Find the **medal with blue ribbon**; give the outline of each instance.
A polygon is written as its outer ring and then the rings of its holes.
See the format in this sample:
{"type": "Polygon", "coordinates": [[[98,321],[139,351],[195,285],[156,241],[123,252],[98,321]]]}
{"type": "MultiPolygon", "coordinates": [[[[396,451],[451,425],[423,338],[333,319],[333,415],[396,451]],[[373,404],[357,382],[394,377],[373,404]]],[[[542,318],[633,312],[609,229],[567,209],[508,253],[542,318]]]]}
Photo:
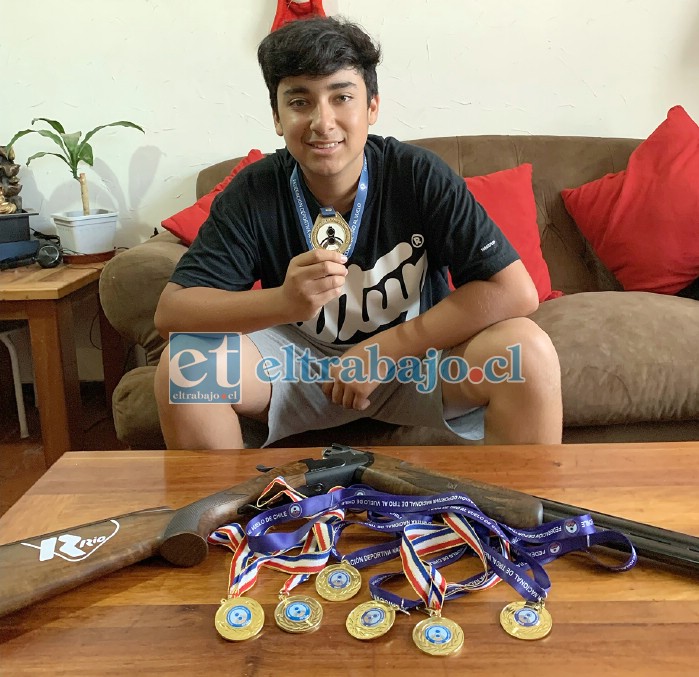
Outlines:
{"type": "Polygon", "coordinates": [[[298,169],[298,165],[294,167],[290,180],[290,186],[295,209],[309,249],[325,249],[342,253],[349,257],[354,248],[368,194],[369,176],[367,159],[365,155],[349,223],[331,206],[321,208],[315,223],[311,224],[310,213],[302,189],[298,169]]]}

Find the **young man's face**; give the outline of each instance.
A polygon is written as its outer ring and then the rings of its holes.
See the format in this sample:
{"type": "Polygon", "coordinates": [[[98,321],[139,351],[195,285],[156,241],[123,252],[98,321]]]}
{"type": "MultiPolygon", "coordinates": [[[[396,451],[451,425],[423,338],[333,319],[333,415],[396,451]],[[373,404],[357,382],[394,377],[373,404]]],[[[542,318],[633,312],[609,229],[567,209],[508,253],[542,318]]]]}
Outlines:
{"type": "Polygon", "coordinates": [[[278,86],[277,94],[278,114],[274,115],[275,128],[278,135],[283,136],[289,151],[299,164],[307,180],[312,183],[345,179],[349,182],[357,180],[362,166],[364,148],[368,133],[368,127],[377,120],[379,103],[378,96],[373,97],[367,107],[367,89],[362,77],[355,69],[343,69],[325,77],[296,76],[283,79],[278,86]]]}

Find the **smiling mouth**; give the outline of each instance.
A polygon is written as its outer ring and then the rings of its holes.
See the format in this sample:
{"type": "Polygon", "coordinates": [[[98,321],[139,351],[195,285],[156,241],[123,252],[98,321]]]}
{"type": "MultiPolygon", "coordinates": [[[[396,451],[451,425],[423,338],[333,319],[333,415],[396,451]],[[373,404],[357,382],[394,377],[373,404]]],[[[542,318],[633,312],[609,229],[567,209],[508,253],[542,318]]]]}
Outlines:
{"type": "Polygon", "coordinates": [[[324,150],[333,148],[340,145],[341,141],[335,141],[331,142],[310,142],[307,144],[316,149],[324,150]]]}

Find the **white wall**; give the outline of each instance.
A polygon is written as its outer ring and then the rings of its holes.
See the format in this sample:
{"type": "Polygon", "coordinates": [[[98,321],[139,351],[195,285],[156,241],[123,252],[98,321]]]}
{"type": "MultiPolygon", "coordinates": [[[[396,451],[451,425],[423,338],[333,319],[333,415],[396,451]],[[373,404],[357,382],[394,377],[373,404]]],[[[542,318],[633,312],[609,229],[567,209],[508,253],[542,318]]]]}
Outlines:
{"type": "MultiPolygon", "coordinates": [[[[0,143],[6,143],[17,130],[29,127],[32,117],[56,118],[72,132],[124,118],[144,126],[147,134],[125,129],[104,130],[94,140],[96,167],[87,169],[93,206],[120,210],[119,246],[131,246],[147,238],[163,219],[193,202],[196,172],[209,164],[246,153],[253,146],[269,152],[281,144],[272,127],[267,95],[256,61],[256,45],[270,31],[277,0],[186,1],[182,0],[0,0],[0,143]]],[[[699,4],[694,0],[577,0],[324,0],[328,14],[341,13],[359,22],[382,43],[384,59],[379,71],[381,114],[374,132],[405,139],[452,134],[561,134],[645,137],[660,123],[669,107],[680,103],[699,121],[699,4]]],[[[59,159],[45,157],[22,170],[24,205],[39,210],[32,227],[49,232],[51,212],[80,208],[78,186],[59,159]]],[[[49,140],[28,135],[15,147],[20,161],[39,150],[51,150],[49,140]]]]}

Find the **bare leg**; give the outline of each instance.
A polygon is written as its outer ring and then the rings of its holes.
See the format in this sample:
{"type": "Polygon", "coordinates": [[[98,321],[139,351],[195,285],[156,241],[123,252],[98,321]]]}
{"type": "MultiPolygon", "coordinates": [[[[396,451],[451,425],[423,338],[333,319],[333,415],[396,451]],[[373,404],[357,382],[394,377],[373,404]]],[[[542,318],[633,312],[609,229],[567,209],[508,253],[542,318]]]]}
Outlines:
{"type": "Polygon", "coordinates": [[[486,406],[484,444],[560,444],[562,439],[562,409],[560,367],[557,354],[548,336],[532,321],[526,318],[516,318],[498,323],[484,330],[465,343],[450,349],[449,354],[463,357],[471,367],[482,367],[489,358],[496,356],[508,356],[507,346],[521,344],[521,370],[525,381],[521,383],[506,381],[495,384],[485,380],[477,384],[466,380],[459,383],[442,383],[445,417],[456,417],[474,406],[486,406]]]}
{"type": "Polygon", "coordinates": [[[168,449],[240,449],[244,447],[238,415],[265,420],[271,396],[271,385],[257,379],[255,368],[261,356],[253,342],[246,336],[242,336],[242,344],[241,385],[243,393],[242,402],[234,405],[213,403],[191,404],[169,404],[169,346],[163,352],[157,369],[155,381],[155,392],[161,427],[168,449]]]}

